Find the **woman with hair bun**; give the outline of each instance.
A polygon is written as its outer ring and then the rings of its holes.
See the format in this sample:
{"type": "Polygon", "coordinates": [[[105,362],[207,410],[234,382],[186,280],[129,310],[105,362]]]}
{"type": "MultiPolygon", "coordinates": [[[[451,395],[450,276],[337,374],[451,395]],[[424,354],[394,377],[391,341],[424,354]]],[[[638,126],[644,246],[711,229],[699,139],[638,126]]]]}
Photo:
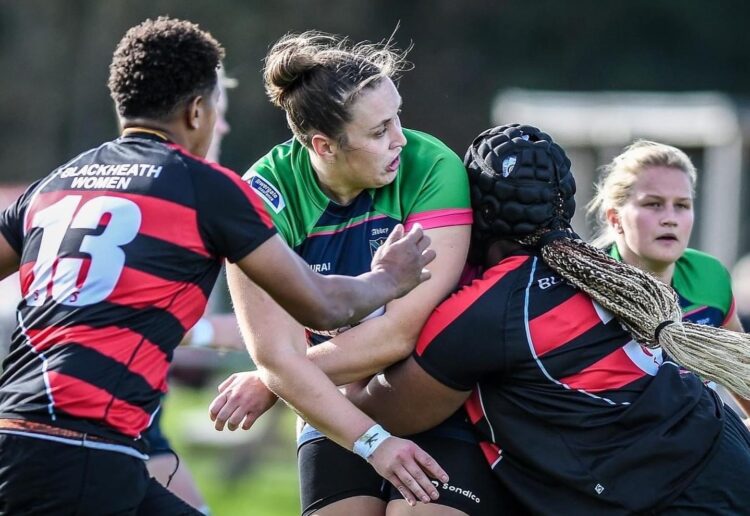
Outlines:
{"type": "MultiPolygon", "coordinates": [[[[455,289],[468,252],[471,218],[467,178],[460,158],[438,139],[425,133],[400,127],[401,97],[394,81],[409,66],[403,53],[389,43],[354,43],[345,38],[318,32],[285,35],[271,48],[265,60],[264,81],[271,103],[284,110],[294,138],[273,148],[250,168],[244,178],[266,204],[281,236],[316,271],[326,274],[358,275],[369,270],[372,253],[399,224],[422,226],[438,256],[429,266],[432,278],[417,289],[371,314],[358,325],[327,333],[306,331],[257,288],[234,271],[229,272],[230,288],[245,339],[262,347],[282,339],[310,345],[306,354],[339,386],[366,380],[386,367],[411,355],[420,329],[434,307],[455,289]]],[[[387,502],[405,512],[412,510],[397,491],[384,482],[363,458],[372,462],[368,450],[356,442],[352,451],[338,446],[306,422],[298,432],[298,456],[303,514],[376,516],[384,513],[387,502]]],[[[414,441],[431,455],[451,476],[451,482],[477,493],[487,490],[487,496],[475,496],[480,502],[448,488],[448,482],[435,482],[436,503],[417,507],[419,514],[481,514],[479,505],[491,508],[495,480],[488,475],[470,425],[460,413],[447,427],[457,437],[455,446],[433,446],[432,436],[414,436],[414,441]]],[[[284,399],[282,389],[295,387],[251,372],[233,375],[222,387],[210,410],[218,428],[247,428],[276,400],[263,383],[284,399]]]]}
{"type": "Polygon", "coordinates": [[[575,185],[568,158],[551,137],[534,127],[514,125],[487,129],[472,142],[465,157],[471,190],[473,212],[472,259],[485,270],[481,277],[438,306],[425,325],[413,356],[374,378],[367,387],[349,398],[393,432],[408,434],[434,426],[464,402],[471,420],[484,440],[482,448],[494,474],[533,514],[565,515],[700,514],[728,515],[745,514],[750,503],[750,433],[699,376],[722,382],[746,397],[750,389],[750,335],[683,321],[675,291],[648,273],[616,260],[580,239],[571,231],[575,185]]]}

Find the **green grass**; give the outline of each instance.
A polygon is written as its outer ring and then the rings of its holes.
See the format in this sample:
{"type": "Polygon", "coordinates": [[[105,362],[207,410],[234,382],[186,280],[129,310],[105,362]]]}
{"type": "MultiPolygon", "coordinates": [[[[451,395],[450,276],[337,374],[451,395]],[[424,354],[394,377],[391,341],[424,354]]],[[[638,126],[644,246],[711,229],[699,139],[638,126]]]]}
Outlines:
{"type": "Polygon", "coordinates": [[[166,399],[163,421],[163,429],[178,454],[183,464],[187,464],[197,482],[199,488],[215,516],[247,515],[252,516],[291,516],[299,514],[299,506],[294,434],[294,414],[285,407],[278,407],[280,420],[273,430],[264,430],[264,423],[268,423],[275,415],[268,413],[247,434],[239,435],[240,430],[233,433],[214,431],[207,414],[207,408],[214,395],[214,390],[195,390],[173,385],[166,399]],[[234,444],[228,445],[197,443],[190,436],[196,434],[198,428],[200,435],[234,444]],[[236,437],[253,437],[249,443],[239,443],[236,437]]]}

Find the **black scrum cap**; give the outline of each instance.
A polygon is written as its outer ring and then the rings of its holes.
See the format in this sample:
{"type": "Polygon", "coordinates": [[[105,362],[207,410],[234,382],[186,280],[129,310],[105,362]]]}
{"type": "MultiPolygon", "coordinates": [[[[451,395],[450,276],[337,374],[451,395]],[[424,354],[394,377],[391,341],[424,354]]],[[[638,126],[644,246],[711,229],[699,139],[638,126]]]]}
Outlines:
{"type": "Polygon", "coordinates": [[[549,135],[532,126],[513,124],[488,129],[476,137],[467,151],[464,160],[469,176],[472,206],[474,211],[474,242],[480,244],[496,238],[509,238],[527,243],[526,237],[534,237],[549,231],[566,231],[570,229],[570,222],[575,210],[575,181],[570,169],[571,163],[560,146],[555,143],[549,135]]]}

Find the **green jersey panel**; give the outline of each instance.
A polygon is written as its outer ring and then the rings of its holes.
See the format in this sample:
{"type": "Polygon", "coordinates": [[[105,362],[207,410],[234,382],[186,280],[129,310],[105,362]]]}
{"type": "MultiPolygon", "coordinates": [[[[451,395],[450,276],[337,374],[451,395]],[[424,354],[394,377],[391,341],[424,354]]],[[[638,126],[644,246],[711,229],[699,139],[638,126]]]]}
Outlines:
{"type": "MultiPolygon", "coordinates": [[[[718,259],[706,253],[693,249],[688,248],[676,262],[674,273],[671,285],[678,294],[683,315],[683,319],[695,323],[719,327],[723,326],[734,313],[734,299],[731,287],[731,277],[728,271],[718,259]]],[[[621,257],[616,245],[612,245],[610,255],[620,261],[621,257]]]]}
{"type": "Polygon", "coordinates": [[[266,204],[280,234],[290,246],[296,249],[309,237],[344,231],[353,226],[382,216],[409,225],[419,222],[426,228],[472,223],[467,174],[459,157],[439,140],[425,133],[404,129],[407,142],[401,153],[401,164],[394,182],[381,188],[365,191],[371,200],[368,207],[342,214],[343,209],[325,195],[318,185],[307,150],[296,138],[275,147],[248,170],[245,179],[266,204]],[[334,217],[325,216],[327,211],[336,213],[334,217]]]}

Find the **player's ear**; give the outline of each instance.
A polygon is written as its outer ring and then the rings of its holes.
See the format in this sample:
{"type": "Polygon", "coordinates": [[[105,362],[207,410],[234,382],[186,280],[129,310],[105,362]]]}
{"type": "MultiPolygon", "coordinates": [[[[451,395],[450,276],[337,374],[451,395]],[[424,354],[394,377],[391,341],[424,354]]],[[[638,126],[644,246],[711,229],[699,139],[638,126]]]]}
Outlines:
{"type": "Polygon", "coordinates": [[[326,161],[333,161],[337,149],[337,145],[335,141],[329,137],[321,133],[317,133],[310,139],[310,145],[314,153],[326,161]]]}
{"type": "Polygon", "coordinates": [[[187,102],[184,111],[184,117],[189,128],[195,130],[199,129],[203,123],[207,123],[207,117],[205,111],[205,99],[203,95],[198,95],[187,102]]]}
{"type": "Polygon", "coordinates": [[[612,227],[618,234],[622,234],[622,226],[620,221],[620,217],[618,211],[614,208],[610,208],[606,210],[605,215],[607,221],[610,227],[612,227]]]}

